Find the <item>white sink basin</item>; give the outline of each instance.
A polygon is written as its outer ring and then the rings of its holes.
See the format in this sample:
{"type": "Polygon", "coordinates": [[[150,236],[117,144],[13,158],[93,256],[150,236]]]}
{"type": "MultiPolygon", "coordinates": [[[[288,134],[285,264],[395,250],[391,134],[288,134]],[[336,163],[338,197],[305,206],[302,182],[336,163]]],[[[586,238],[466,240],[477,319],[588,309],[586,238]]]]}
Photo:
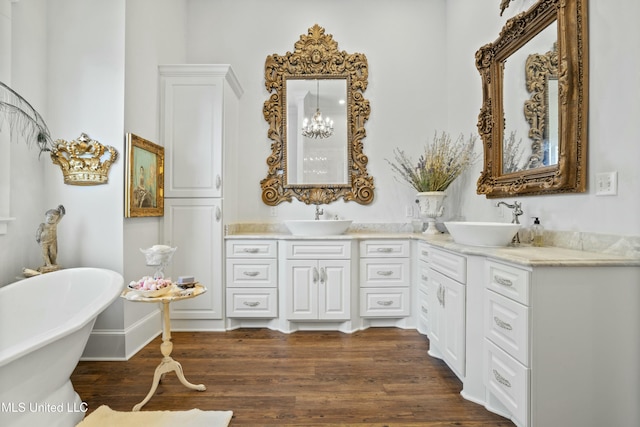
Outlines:
{"type": "Polygon", "coordinates": [[[456,243],[475,246],[496,247],[500,247],[509,245],[521,226],[520,224],[503,223],[495,222],[444,222],[447,229],[456,243]]]}
{"type": "Polygon", "coordinates": [[[288,220],[284,222],[286,226],[293,235],[308,236],[314,236],[337,235],[344,233],[352,222],[352,220],[288,220]]]}

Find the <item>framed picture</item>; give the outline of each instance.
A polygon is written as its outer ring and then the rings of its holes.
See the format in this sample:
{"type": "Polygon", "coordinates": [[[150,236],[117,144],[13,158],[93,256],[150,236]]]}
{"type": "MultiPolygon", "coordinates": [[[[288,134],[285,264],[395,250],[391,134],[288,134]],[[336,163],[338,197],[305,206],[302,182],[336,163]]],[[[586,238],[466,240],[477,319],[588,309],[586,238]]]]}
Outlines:
{"type": "Polygon", "coordinates": [[[164,216],[164,148],[132,133],[127,133],[126,138],[127,148],[125,186],[125,217],[139,217],[164,216]]]}

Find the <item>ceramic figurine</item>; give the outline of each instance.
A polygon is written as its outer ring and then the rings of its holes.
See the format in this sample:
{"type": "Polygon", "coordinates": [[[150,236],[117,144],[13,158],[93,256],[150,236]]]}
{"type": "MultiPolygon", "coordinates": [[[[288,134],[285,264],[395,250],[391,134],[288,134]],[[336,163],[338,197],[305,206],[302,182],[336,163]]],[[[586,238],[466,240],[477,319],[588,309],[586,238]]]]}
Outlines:
{"type": "Polygon", "coordinates": [[[56,209],[50,209],[45,214],[45,222],[40,224],[36,232],[36,241],[40,244],[43,258],[44,258],[44,265],[37,270],[41,273],[44,273],[60,269],[56,262],[57,256],[57,225],[65,215],[65,209],[63,205],[59,205],[56,209]]]}

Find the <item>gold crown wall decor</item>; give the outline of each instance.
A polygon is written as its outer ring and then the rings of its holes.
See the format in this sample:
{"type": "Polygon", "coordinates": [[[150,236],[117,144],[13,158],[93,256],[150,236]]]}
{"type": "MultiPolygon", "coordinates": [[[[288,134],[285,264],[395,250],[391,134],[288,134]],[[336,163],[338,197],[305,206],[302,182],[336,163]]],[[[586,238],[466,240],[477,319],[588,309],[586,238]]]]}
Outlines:
{"type": "Polygon", "coordinates": [[[118,157],[118,153],[114,147],[110,146],[105,146],[96,141],[91,139],[86,133],[82,133],[77,139],[72,141],[56,140],[54,148],[51,153],[51,157],[53,162],[61,167],[64,178],[64,183],[71,185],[96,185],[108,183],[108,174],[111,164],[116,161],[118,157]]]}

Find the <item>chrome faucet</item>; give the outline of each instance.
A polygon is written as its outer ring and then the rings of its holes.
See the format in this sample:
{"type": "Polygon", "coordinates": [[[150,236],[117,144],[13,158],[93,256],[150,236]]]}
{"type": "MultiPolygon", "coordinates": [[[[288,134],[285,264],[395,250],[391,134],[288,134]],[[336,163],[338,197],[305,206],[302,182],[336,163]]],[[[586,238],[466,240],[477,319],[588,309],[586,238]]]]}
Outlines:
{"type": "Polygon", "coordinates": [[[317,206],[316,204],[315,215],[314,219],[317,220],[321,219],[320,218],[320,215],[322,215],[324,214],[324,210],[319,208],[318,204],[317,206]]]}
{"type": "MultiPolygon", "coordinates": [[[[520,202],[514,201],[514,204],[509,204],[503,201],[496,203],[496,207],[503,205],[508,208],[512,209],[512,224],[520,224],[519,220],[519,216],[523,214],[522,206],[520,202]]],[[[517,232],[512,241],[514,243],[520,243],[519,232],[517,232]]]]}

